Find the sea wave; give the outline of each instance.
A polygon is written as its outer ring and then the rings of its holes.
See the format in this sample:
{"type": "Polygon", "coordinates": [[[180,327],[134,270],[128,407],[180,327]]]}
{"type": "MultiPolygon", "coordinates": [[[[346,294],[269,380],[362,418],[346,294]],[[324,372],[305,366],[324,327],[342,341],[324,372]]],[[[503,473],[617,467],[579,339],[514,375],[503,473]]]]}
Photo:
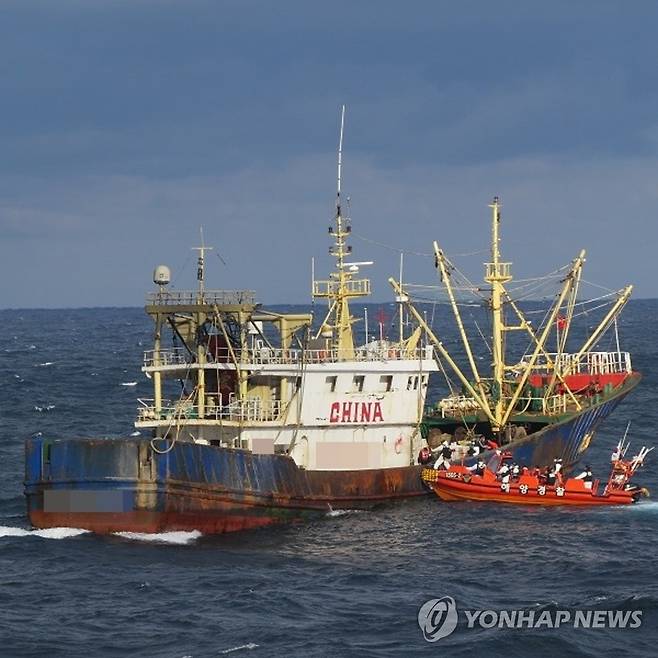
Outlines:
{"type": "Polygon", "coordinates": [[[654,513],[658,512],[658,501],[641,501],[636,504],[632,506],[631,505],[631,509],[642,512],[647,513],[654,513]]]}
{"type": "Polygon", "coordinates": [[[0,526],[0,538],[5,537],[38,537],[46,539],[66,539],[89,533],[89,531],[84,529],[63,527],[58,527],[43,529],[38,529],[32,530],[19,527],[9,526],[0,526]]]}
{"type": "Polygon", "coordinates": [[[125,539],[148,542],[184,545],[192,543],[202,536],[201,532],[197,530],[191,531],[174,531],[158,533],[118,532],[114,534],[125,539]]]}
{"type": "Polygon", "coordinates": [[[48,404],[44,406],[40,406],[36,405],[34,406],[34,410],[38,412],[47,412],[52,410],[56,408],[56,405],[52,404],[48,404]]]}
{"type": "Polygon", "coordinates": [[[364,512],[366,510],[354,509],[342,509],[336,510],[330,509],[326,514],[326,516],[331,518],[360,513],[364,512]]]}
{"type": "Polygon", "coordinates": [[[253,643],[248,643],[248,644],[236,646],[220,651],[220,654],[223,655],[232,653],[243,650],[252,650],[258,647],[260,645],[253,643]]]}

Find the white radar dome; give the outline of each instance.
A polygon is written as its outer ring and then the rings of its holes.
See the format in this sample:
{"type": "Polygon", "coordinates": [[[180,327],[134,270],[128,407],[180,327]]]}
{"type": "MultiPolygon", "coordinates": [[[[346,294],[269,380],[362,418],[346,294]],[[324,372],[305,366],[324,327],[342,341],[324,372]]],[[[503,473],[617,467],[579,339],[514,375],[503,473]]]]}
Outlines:
{"type": "Polygon", "coordinates": [[[170,283],[171,278],[171,274],[170,269],[164,265],[160,265],[155,268],[153,275],[153,280],[155,284],[160,286],[164,286],[170,283]]]}

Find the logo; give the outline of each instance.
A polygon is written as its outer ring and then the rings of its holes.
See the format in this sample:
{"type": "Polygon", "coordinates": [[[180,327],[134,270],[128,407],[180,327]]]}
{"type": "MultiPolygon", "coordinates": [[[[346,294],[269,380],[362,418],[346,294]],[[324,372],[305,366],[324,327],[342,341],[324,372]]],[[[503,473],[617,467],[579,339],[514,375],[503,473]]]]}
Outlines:
{"type": "Polygon", "coordinates": [[[384,418],[381,403],[377,402],[334,402],[331,406],[329,420],[330,423],[370,423],[383,422],[384,418]]]}
{"type": "Polygon", "coordinates": [[[420,609],[418,615],[418,623],[423,633],[424,639],[428,642],[433,643],[453,633],[458,623],[458,616],[456,604],[453,598],[449,597],[444,597],[440,599],[433,599],[426,602],[420,609]]]}
{"type": "MultiPolygon", "coordinates": [[[[558,629],[562,627],[577,629],[605,628],[610,629],[636,629],[642,625],[642,610],[610,610],[588,609],[572,609],[541,609],[500,610],[462,610],[464,629],[469,630],[476,628],[487,629],[539,629],[543,628],[558,629]]],[[[424,638],[428,643],[433,643],[452,634],[458,625],[459,615],[454,598],[446,597],[429,600],[422,605],[418,614],[418,623],[424,638]]]]}

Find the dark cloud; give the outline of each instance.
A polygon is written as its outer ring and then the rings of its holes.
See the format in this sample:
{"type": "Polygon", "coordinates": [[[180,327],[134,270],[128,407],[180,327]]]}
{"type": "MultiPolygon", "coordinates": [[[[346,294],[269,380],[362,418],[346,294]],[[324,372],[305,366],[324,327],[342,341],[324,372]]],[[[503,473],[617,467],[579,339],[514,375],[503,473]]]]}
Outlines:
{"type": "MultiPolygon", "coordinates": [[[[7,1],[0,24],[0,144],[0,249],[11,251],[0,263],[4,276],[14,276],[25,266],[12,245],[22,242],[66,285],[31,284],[32,271],[18,278],[23,287],[6,304],[57,305],[138,303],[156,254],[172,264],[195,240],[200,223],[225,252],[250,265],[231,285],[252,285],[277,301],[303,301],[307,294],[308,257],[299,262],[300,246],[324,255],[323,231],[331,213],[338,104],[348,103],[345,171],[356,221],[371,237],[422,252],[438,233],[463,252],[486,223],[486,203],[493,193],[502,193],[511,212],[508,236],[521,271],[570,258],[581,245],[616,264],[597,271],[612,284],[628,269],[611,237],[621,216],[629,230],[623,247],[630,255],[644,252],[656,199],[654,183],[658,108],[655,31],[658,24],[658,7],[648,2],[635,2],[633,12],[622,2],[483,2],[284,2],[174,0],[61,0],[57,3],[7,1]],[[92,292],[90,278],[80,283],[82,271],[93,271],[97,286],[92,292]],[[529,256],[536,233],[545,250],[529,256]]],[[[395,270],[396,256],[384,250],[378,255],[377,276],[395,270]]],[[[642,294],[657,294],[654,273],[639,272],[642,294]]],[[[234,277],[231,268],[217,271],[222,280],[234,277]]]]}

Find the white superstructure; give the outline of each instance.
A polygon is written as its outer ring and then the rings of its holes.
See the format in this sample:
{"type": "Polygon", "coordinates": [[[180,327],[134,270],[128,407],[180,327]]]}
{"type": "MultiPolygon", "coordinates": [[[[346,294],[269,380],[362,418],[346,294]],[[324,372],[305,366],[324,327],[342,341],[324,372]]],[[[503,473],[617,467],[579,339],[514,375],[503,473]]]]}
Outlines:
{"type": "Polygon", "coordinates": [[[154,349],[145,353],[143,370],[154,382],[154,399],[140,401],[136,428],[153,428],[159,450],[167,450],[172,441],[194,441],[263,454],[281,453],[290,455],[299,467],[311,470],[342,470],[387,468],[413,465],[424,442],[419,433],[430,373],[437,369],[432,346],[425,344],[419,327],[405,338],[401,321],[398,340],[379,339],[355,346],[349,300],[370,296],[370,280],[358,277],[362,263],[346,262],[352,248],[347,243],[352,226],[341,210],[342,115],[336,214],[329,232],[335,242],[329,251],[336,259],[336,269],[327,280],[313,280],[313,297],[327,300],[327,309],[317,327],[312,314],[282,314],[261,310],[252,291],[210,291],[204,286],[204,245],[199,251],[198,287],[196,291],[167,291],[168,269],[158,267],[153,278],[160,291],[148,295],[146,310],[155,322],[154,349]],[[179,345],[165,349],[162,336],[169,332],[179,345]]]}

